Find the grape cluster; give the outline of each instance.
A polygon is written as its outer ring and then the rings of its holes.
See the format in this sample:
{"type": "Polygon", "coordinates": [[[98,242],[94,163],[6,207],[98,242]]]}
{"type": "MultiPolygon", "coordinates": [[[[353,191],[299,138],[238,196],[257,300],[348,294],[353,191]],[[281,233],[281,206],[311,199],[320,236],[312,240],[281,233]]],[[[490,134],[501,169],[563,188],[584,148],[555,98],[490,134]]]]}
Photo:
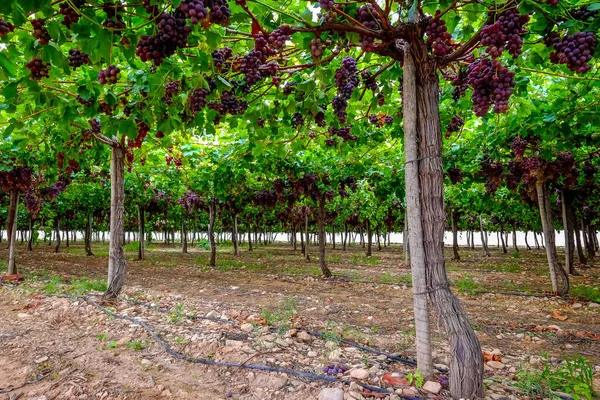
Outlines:
{"type": "Polygon", "coordinates": [[[186,18],[194,25],[198,24],[199,21],[205,20],[208,14],[208,11],[205,7],[203,1],[199,0],[186,0],[179,5],[178,9],[183,12],[186,18]]]}
{"type": "Polygon", "coordinates": [[[318,0],[320,7],[325,11],[331,11],[334,7],[334,0],[318,0]]]}
{"type": "Polygon", "coordinates": [[[48,45],[51,39],[51,38],[45,26],[45,19],[36,19],[29,22],[32,24],[34,30],[32,35],[38,40],[40,45],[48,45]]]}
{"type": "Polygon", "coordinates": [[[521,137],[516,137],[511,144],[511,149],[515,158],[516,161],[521,161],[522,159],[528,144],[528,141],[520,138],[521,137]]]}
{"type": "Polygon", "coordinates": [[[113,115],[113,107],[112,107],[107,103],[103,101],[100,101],[99,106],[100,112],[101,112],[107,115],[113,115]]]}
{"type": "Polygon", "coordinates": [[[45,78],[49,78],[49,70],[50,66],[46,63],[40,59],[36,58],[27,63],[26,67],[30,70],[31,78],[35,80],[40,80],[45,77],[45,78]]]}
{"type": "Polygon", "coordinates": [[[389,125],[393,124],[394,119],[393,116],[387,115],[385,115],[384,118],[384,123],[387,125],[389,125]]]}
{"type": "Polygon", "coordinates": [[[226,71],[230,69],[230,66],[226,64],[232,58],[232,49],[228,47],[225,47],[220,49],[213,51],[212,55],[214,64],[217,69],[221,72],[226,71]]]}
{"type": "Polygon", "coordinates": [[[318,37],[313,38],[310,43],[310,49],[313,59],[316,60],[320,59],[324,53],[326,46],[325,44],[320,37],[316,36],[318,37]]]}
{"type": "Polygon", "coordinates": [[[427,17],[427,28],[426,26],[427,44],[430,46],[433,53],[443,57],[450,53],[452,48],[450,44],[452,37],[452,35],[447,32],[446,22],[440,18],[440,11],[438,10],[434,17],[427,17]]]}
{"type": "Polygon", "coordinates": [[[507,166],[506,181],[506,186],[511,190],[516,190],[518,186],[521,181],[523,174],[521,167],[521,161],[510,161],[507,166]]]}
{"type": "Polygon", "coordinates": [[[464,124],[464,121],[460,116],[456,115],[454,116],[453,116],[450,122],[446,127],[446,137],[448,138],[451,134],[452,133],[460,131],[460,130],[464,124]]]}
{"type": "Polygon", "coordinates": [[[579,73],[584,73],[592,69],[588,63],[591,59],[596,47],[596,39],[593,33],[588,31],[576,33],[572,35],[567,35],[553,45],[555,52],[550,54],[550,61],[556,64],[565,64],[572,71],[579,73]]]}
{"type": "Polygon", "coordinates": [[[595,18],[599,15],[599,10],[588,10],[588,6],[582,6],[582,7],[578,9],[571,12],[571,14],[572,18],[576,20],[585,21],[591,18],[595,18]]]}
{"type": "Polygon", "coordinates": [[[70,28],[72,23],[77,23],[79,19],[79,15],[68,3],[64,2],[59,5],[59,11],[63,16],[63,20],[60,22],[68,28],[70,28]]]}
{"type": "Polygon", "coordinates": [[[297,112],[293,114],[292,119],[292,125],[294,128],[302,126],[304,123],[304,119],[302,113],[298,112],[297,112]]]}
{"type": "Polygon", "coordinates": [[[371,71],[369,70],[365,70],[361,72],[361,76],[363,83],[367,89],[372,90],[370,91],[374,92],[377,90],[377,83],[371,71]]]}
{"type": "Polygon", "coordinates": [[[320,127],[324,127],[326,126],[325,113],[322,111],[320,111],[316,113],[314,117],[315,123],[320,127]]]}
{"type": "Polygon", "coordinates": [[[462,69],[452,80],[452,85],[455,86],[452,92],[452,99],[456,102],[465,94],[467,87],[466,77],[462,69]]]}
{"type": "Polygon", "coordinates": [[[202,208],[204,204],[202,200],[194,191],[188,190],[182,197],[177,200],[177,203],[181,205],[183,209],[187,210],[191,214],[194,210],[198,210],[202,208]]]}
{"type": "Polygon", "coordinates": [[[281,52],[285,47],[286,42],[289,40],[292,33],[292,28],[288,25],[282,25],[277,29],[275,30],[269,35],[268,40],[270,46],[273,50],[281,52]]]}
{"type": "MultiPolygon", "coordinates": [[[[355,19],[369,29],[376,30],[380,29],[382,22],[381,17],[375,8],[375,7],[370,4],[365,4],[357,9],[355,19]]],[[[361,47],[364,51],[369,52],[374,51],[375,47],[374,37],[360,34],[359,36],[359,40],[361,43],[361,47]]]]}
{"type": "Polygon", "coordinates": [[[101,126],[100,122],[96,119],[91,119],[87,121],[90,125],[91,129],[92,132],[97,134],[101,133],[101,126]]]}
{"type": "Polygon", "coordinates": [[[265,122],[267,122],[262,118],[258,117],[260,118],[257,118],[257,126],[261,127],[262,128],[266,127],[265,126],[265,122]]]}
{"type": "Polygon", "coordinates": [[[0,38],[4,37],[7,34],[14,31],[14,25],[7,21],[5,21],[0,18],[0,38]]]}
{"type": "Polygon", "coordinates": [[[33,176],[33,168],[26,166],[18,166],[9,171],[0,171],[0,187],[3,191],[7,192],[11,190],[17,190],[24,191],[30,186],[33,176]]]}
{"type": "Polygon", "coordinates": [[[494,59],[499,57],[506,48],[515,59],[522,53],[522,47],[523,43],[522,36],[526,31],[524,26],[530,19],[529,15],[521,15],[516,7],[511,7],[501,13],[498,18],[493,24],[484,26],[481,31],[481,41],[482,45],[487,46],[486,52],[494,59]]]}
{"type": "Polygon", "coordinates": [[[224,91],[221,96],[221,103],[213,102],[209,103],[208,107],[216,111],[221,115],[227,115],[225,114],[235,115],[239,115],[244,114],[248,107],[248,102],[238,99],[233,91],[224,91]]]}
{"type": "Polygon", "coordinates": [[[88,54],[84,53],[77,49],[73,49],[69,50],[69,66],[73,67],[75,69],[85,64],[89,64],[90,63],[90,59],[88,54]]]}
{"type": "Polygon", "coordinates": [[[128,147],[133,148],[141,148],[144,139],[147,135],[150,130],[150,128],[144,121],[140,120],[136,120],[136,122],[138,134],[134,140],[132,141],[128,141],[128,147]]]}
{"type": "Polygon", "coordinates": [[[594,176],[598,169],[589,161],[586,161],[583,166],[582,169],[584,176],[586,184],[592,184],[594,181],[594,176]]]}
{"type": "Polygon", "coordinates": [[[262,79],[263,76],[259,68],[267,62],[268,57],[274,55],[275,51],[269,47],[268,39],[262,34],[257,34],[255,37],[255,44],[254,49],[247,54],[241,59],[239,67],[240,72],[244,73],[245,77],[245,82],[248,87],[252,86],[262,79]]]}
{"type": "Polygon", "coordinates": [[[476,116],[484,116],[493,102],[495,111],[497,113],[504,113],[508,111],[508,100],[512,93],[512,89],[515,85],[514,77],[514,73],[509,71],[497,61],[485,58],[476,61],[469,65],[467,72],[467,83],[471,86],[473,91],[472,96],[473,106],[476,116]]]}
{"type": "Polygon", "coordinates": [[[78,102],[86,107],[91,107],[93,103],[93,101],[91,100],[85,100],[82,96],[78,95],[76,97],[76,101],[78,101],[78,102]]]}
{"type": "Polygon", "coordinates": [[[157,67],[168,57],[175,53],[177,49],[186,45],[191,29],[186,23],[183,13],[177,11],[174,16],[168,13],[164,13],[157,19],[158,33],[154,36],[143,35],[137,45],[136,53],[140,58],[144,62],[152,60],[157,67]]]}
{"type": "Polygon", "coordinates": [[[297,82],[286,82],[286,83],[283,88],[283,94],[287,96],[289,96],[295,89],[297,85],[297,82]]]}
{"type": "Polygon", "coordinates": [[[209,15],[209,19],[211,23],[218,24],[224,26],[229,24],[229,20],[231,15],[231,10],[230,12],[229,6],[226,0],[205,0],[204,3],[207,8],[210,12],[209,15]]]}
{"type": "Polygon", "coordinates": [[[447,171],[448,176],[452,184],[456,184],[462,182],[463,180],[463,176],[462,171],[460,168],[456,167],[449,167],[447,171]]]}
{"type": "Polygon", "coordinates": [[[116,14],[112,17],[110,17],[104,21],[102,25],[107,28],[116,31],[113,33],[118,34],[122,33],[120,31],[124,30],[126,27],[125,23],[123,22],[123,18],[121,14],[116,14]]]}
{"type": "Polygon", "coordinates": [[[358,87],[359,79],[357,73],[356,60],[350,57],[345,57],[342,62],[342,66],[336,70],[335,79],[335,83],[339,93],[333,98],[332,103],[335,115],[337,116],[340,123],[345,123],[347,115],[346,109],[347,107],[347,101],[351,96],[357,85],[358,87]]]}
{"type": "Polygon", "coordinates": [[[488,161],[487,160],[481,163],[482,169],[480,175],[488,179],[484,185],[488,194],[494,194],[502,182],[503,174],[504,169],[502,164],[500,163],[488,161]]]}
{"type": "Polygon", "coordinates": [[[546,4],[551,5],[553,7],[559,6],[558,5],[560,0],[546,0],[546,4]]]}
{"type": "Polygon", "coordinates": [[[151,4],[151,0],[144,0],[143,4],[145,11],[153,17],[157,17],[160,13],[160,10],[158,6],[154,5],[151,4]]]}
{"type": "Polygon", "coordinates": [[[177,95],[180,91],[180,82],[178,81],[171,81],[166,83],[165,88],[165,93],[163,99],[163,100],[166,104],[171,105],[172,103],[172,97],[177,95]]]}
{"type": "Polygon", "coordinates": [[[100,84],[114,84],[118,82],[120,72],[120,68],[112,65],[109,65],[106,70],[100,70],[98,76],[98,80],[100,84]]]}
{"type": "Polygon", "coordinates": [[[277,193],[274,191],[270,190],[266,190],[256,194],[254,197],[254,201],[256,205],[261,206],[272,207],[276,205],[278,198],[277,193]]]}
{"type": "Polygon", "coordinates": [[[359,138],[356,136],[351,134],[351,128],[348,126],[344,127],[338,128],[329,127],[328,131],[332,137],[335,136],[340,137],[345,142],[349,141],[350,140],[355,141],[359,138]]]}
{"type": "Polygon", "coordinates": [[[339,375],[337,374],[342,374],[347,371],[347,367],[343,365],[341,365],[329,364],[323,368],[323,372],[328,375],[335,376],[339,375]]]}
{"type": "Polygon", "coordinates": [[[385,95],[383,93],[379,93],[377,96],[377,98],[378,106],[382,106],[385,105],[385,95]]]}
{"type": "Polygon", "coordinates": [[[207,89],[203,88],[196,88],[192,93],[189,98],[190,109],[195,117],[198,112],[206,106],[208,102],[206,98],[209,93],[207,89]]]}

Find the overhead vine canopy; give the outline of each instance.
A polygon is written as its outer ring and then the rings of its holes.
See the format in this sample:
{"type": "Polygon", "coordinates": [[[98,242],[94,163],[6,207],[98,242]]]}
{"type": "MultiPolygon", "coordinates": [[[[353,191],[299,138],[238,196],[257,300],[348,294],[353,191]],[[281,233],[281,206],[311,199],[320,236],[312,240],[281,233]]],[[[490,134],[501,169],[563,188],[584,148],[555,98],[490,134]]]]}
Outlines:
{"type": "MultiPolygon", "coordinates": [[[[152,148],[163,147],[166,164],[181,168],[189,160],[210,158],[209,148],[214,145],[220,164],[202,172],[215,176],[202,183],[211,196],[209,210],[214,222],[216,181],[241,182],[245,175],[232,173],[230,157],[247,163],[242,166],[250,171],[252,159],[274,157],[277,161],[312,147],[318,150],[298,158],[309,165],[336,152],[346,156],[344,167],[377,153],[375,147],[397,150],[389,159],[399,164],[398,141],[404,132],[404,168],[390,168],[395,175],[405,171],[407,223],[415,251],[412,258],[416,321],[425,323],[417,328],[417,360],[427,377],[432,369],[428,320],[428,295],[449,332],[453,357],[450,387],[454,397],[477,398],[483,395],[483,365],[479,344],[457,298],[451,293],[445,271],[443,252],[444,223],[442,137],[446,137],[450,163],[469,153],[496,180],[487,184],[499,187],[504,165],[495,162],[489,145],[537,135],[549,143],[561,132],[576,132],[581,143],[596,131],[599,113],[589,113],[598,103],[597,33],[600,27],[599,4],[572,0],[508,0],[504,2],[463,0],[432,2],[385,0],[344,1],[270,0],[7,0],[0,3],[0,136],[22,155],[37,149],[55,157],[57,168],[72,176],[91,156],[104,155],[102,144],[111,146],[111,233],[123,231],[125,170],[157,156],[152,148]],[[553,112],[555,107],[571,109],[563,113],[553,112]]],[[[124,282],[125,264],[121,234],[114,234],[109,254],[109,294],[117,296],[124,282]]],[[[333,199],[332,176],[303,170],[304,176],[313,176],[311,198],[319,203],[319,234],[324,236],[325,198],[333,199]]],[[[546,205],[548,185],[539,168],[529,168],[528,176],[536,176],[530,190],[546,205]]],[[[545,233],[554,232],[548,206],[539,205],[545,233]]],[[[550,261],[555,255],[548,253],[553,290],[559,291],[557,278],[560,268],[550,261]]],[[[372,194],[384,189],[365,183],[364,202],[375,203],[372,194]]],[[[527,151],[528,159],[544,158],[544,149],[532,145],[527,151]]],[[[455,165],[445,166],[453,182],[460,182],[461,172],[455,165]]],[[[17,187],[12,187],[11,198],[18,205],[17,187]]],[[[321,244],[322,269],[327,276],[321,244]]],[[[340,183],[348,174],[336,174],[340,183]]]]}

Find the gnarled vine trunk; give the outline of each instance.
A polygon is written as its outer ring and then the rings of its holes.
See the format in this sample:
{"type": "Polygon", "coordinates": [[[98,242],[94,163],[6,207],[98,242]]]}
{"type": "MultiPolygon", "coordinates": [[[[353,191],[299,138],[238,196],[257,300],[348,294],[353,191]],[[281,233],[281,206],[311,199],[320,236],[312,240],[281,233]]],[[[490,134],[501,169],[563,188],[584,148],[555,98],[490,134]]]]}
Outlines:
{"type": "Polygon", "coordinates": [[[181,231],[182,239],[181,237],[182,243],[182,251],[184,254],[188,253],[188,236],[187,221],[184,219],[182,223],[182,233],[181,231]]]}
{"type": "Polygon", "coordinates": [[[233,217],[233,224],[232,241],[234,248],[234,253],[235,257],[240,255],[239,246],[238,224],[238,216],[236,212],[233,217]]]}
{"type": "Polygon", "coordinates": [[[576,275],[577,273],[574,267],[574,250],[575,246],[574,227],[574,213],[572,205],[572,194],[567,189],[561,190],[561,200],[562,210],[563,226],[565,238],[565,269],[569,274],[576,275]]]}
{"type": "Polygon", "coordinates": [[[139,238],[138,249],[138,260],[143,260],[145,255],[145,244],[144,240],[145,222],[145,215],[144,210],[142,206],[138,205],[138,234],[139,238]]]}
{"type": "Polygon", "coordinates": [[[543,182],[537,182],[536,187],[538,203],[545,241],[545,245],[553,291],[563,296],[567,294],[569,289],[569,283],[568,276],[560,265],[557,254],[555,244],[555,232],[549,200],[543,182]]]}
{"type": "MultiPolygon", "coordinates": [[[[427,336],[429,320],[422,312],[423,303],[427,303],[427,293],[434,304],[449,337],[451,355],[449,381],[452,398],[480,399],[484,397],[483,376],[483,357],[479,342],[458,298],[451,291],[445,268],[444,251],[444,239],[445,217],[443,190],[442,143],[439,113],[439,90],[436,66],[428,57],[423,40],[415,39],[412,45],[405,50],[404,81],[404,127],[405,131],[407,203],[410,197],[409,228],[417,336],[417,347],[421,339],[430,344],[430,338],[424,338],[421,328],[427,325],[427,336]],[[426,318],[425,321],[417,320],[417,316],[426,318]]],[[[425,374],[431,376],[431,369],[425,374]]]]}
{"type": "Polygon", "coordinates": [[[29,228],[28,247],[28,251],[33,251],[32,244],[33,246],[34,234],[34,220],[33,216],[31,216],[29,222],[29,228]]]}
{"type": "Polygon", "coordinates": [[[367,245],[366,256],[372,256],[372,242],[373,232],[371,226],[370,220],[366,219],[367,237],[367,245]]]}
{"type": "Polygon", "coordinates": [[[486,238],[487,234],[484,228],[483,221],[481,215],[479,217],[480,226],[480,230],[482,245],[484,252],[484,253],[486,257],[490,257],[490,253],[486,238]]]}
{"type": "Polygon", "coordinates": [[[324,276],[327,277],[331,277],[332,275],[331,271],[327,266],[325,256],[326,256],[325,245],[325,196],[321,195],[319,199],[318,220],[318,227],[319,255],[320,267],[324,276]]]}
{"type": "Polygon", "coordinates": [[[93,253],[91,248],[92,234],[92,220],[93,222],[92,213],[88,211],[86,225],[84,233],[84,245],[87,257],[88,256],[93,256],[93,253]]]}
{"type": "Polygon", "coordinates": [[[453,211],[451,215],[452,228],[453,240],[453,260],[458,261],[460,261],[459,247],[458,242],[458,212],[454,211],[453,211]]]}
{"type": "Polygon", "coordinates": [[[16,190],[10,190],[9,209],[7,221],[7,230],[8,252],[8,262],[7,275],[17,274],[16,255],[16,250],[15,246],[18,214],[18,207],[20,195],[20,192],[16,190]]]}
{"type": "Polygon", "coordinates": [[[61,243],[60,224],[60,218],[57,216],[55,219],[55,224],[56,242],[55,253],[58,253],[60,250],[61,243]]]}
{"type": "Polygon", "coordinates": [[[216,199],[212,199],[209,205],[209,220],[208,233],[210,245],[210,266],[215,268],[216,264],[216,247],[214,229],[215,219],[216,209],[215,211],[216,205],[216,199]]]}
{"type": "Polygon", "coordinates": [[[124,285],[127,266],[123,248],[124,234],[124,171],[125,149],[121,144],[117,143],[111,147],[112,151],[111,166],[111,206],[110,221],[109,244],[108,279],[108,286],[106,291],[104,297],[108,299],[114,299],[119,295],[124,285]]]}

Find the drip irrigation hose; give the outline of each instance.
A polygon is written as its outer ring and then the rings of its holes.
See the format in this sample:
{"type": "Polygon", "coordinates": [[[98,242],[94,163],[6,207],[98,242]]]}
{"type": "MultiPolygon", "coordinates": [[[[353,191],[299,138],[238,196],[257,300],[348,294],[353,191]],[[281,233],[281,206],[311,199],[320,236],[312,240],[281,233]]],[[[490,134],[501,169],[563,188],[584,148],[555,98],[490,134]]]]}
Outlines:
{"type": "MultiPolygon", "coordinates": [[[[314,380],[341,383],[348,386],[353,381],[323,375],[268,366],[256,364],[244,364],[214,361],[205,359],[191,357],[177,352],[170,347],[154,332],[142,321],[136,318],[119,315],[101,306],[96,302],[88,297],[82,296],[80,298],[88,302],[108,315],[115,318],[131,322],[145,329],[152,337],[167,353],[176,358],[192,363],[215,366],[240,368],[270,372],[279,372],[314,380]]],[[[404,399],[409,400],[422,400],[421,398],[413,396],[398,394],[393,391],[356,382],[359,385],[364,388],[375,392],[389,394],[395,394],[404,399]]]]}

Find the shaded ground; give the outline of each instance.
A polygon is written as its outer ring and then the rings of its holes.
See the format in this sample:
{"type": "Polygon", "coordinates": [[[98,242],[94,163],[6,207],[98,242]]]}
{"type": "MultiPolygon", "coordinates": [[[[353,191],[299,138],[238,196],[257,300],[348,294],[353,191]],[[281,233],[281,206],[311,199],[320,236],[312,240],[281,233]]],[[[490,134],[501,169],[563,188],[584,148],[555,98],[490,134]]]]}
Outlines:
{"type": "MultiPolygon", "coordinates": [[[[403,265],[401,246],[387,247],[368,258],[359,246],[346,251],[328,249],[328,261],[336,277],[327,281],[320,277],[315,247],[312,260],[309,264],[287,245],[277,244],[233,257],[227,247],[220,248],[216,269],[207,268],[208,253],[200,248],[183,255],[178,248],[154,244],[144,261],[135,261],[134,245],[128,246],[129,270],[125,294],[176,310],[168,315],[120,301],[115,307],[122,314],[142,317],[163,339],[185,354],[222,361],[257,363],[316,373],[332,361],[358,368],[371,368],[366,382],[378,385],[384,372],[409,373],[411,368],[363,352],[315,338],[300,338],[288,331],[295,326],[326,333],[410,358],[414,356],[414,331],[409,269],[403,265]],[[249,315],[256,325],[245,325],[244,330],[217,323],[181,318],[183,312],[224,317],[244,324],[249,315]],[[269,332],[264,323],[283,327],[279,332],[269,332]]],[[[25,394],[24,398],[53,399],[99,398],[122,399],[221,399],[230,391],[233,399],[315,399],[326,384],[270,373],[194,365],[170,357],[137,326],[109,317],[86,302],[43,296],[64,288],[79,278],[82,288],[95,286],[93,280],[105,279],[107,246],[94,243],[95,257],[86,257],[79,243],[57,254],[44,244],[29,252],[19,247],[20,269],[29,278],[20,290],[0,289],[0,390],[48,372],[46,379],[11,392],[25,394]]],[[[486,351],[500,349],[505,367],[488,372],[504,384],[489,380],[490,394],[513,396],[505,387],[521,367],[539,368],[571,356],[583,355],[594,366],[600,365],[600,309],[595,306],[600,297],[599,267],[580,268],[582,275],[571,279],[576,298],[566,299],[489,294],[479,292],[507,292],[542,293],[550,287],[544,251],[522,251],[519,258],[492,248],[492,258],[483,258],[480,251],[460,251],[463,261],[448,263],[449,274],[486,351]]],[[[447,346],[439,325],[435,324],[435,361],[447,365],[447,346]]],[[[0,259],[6,259],[6,249],[0,249],[0,259]]],[[[345,387],[347,397],[357,395],[345,387]]]]}

